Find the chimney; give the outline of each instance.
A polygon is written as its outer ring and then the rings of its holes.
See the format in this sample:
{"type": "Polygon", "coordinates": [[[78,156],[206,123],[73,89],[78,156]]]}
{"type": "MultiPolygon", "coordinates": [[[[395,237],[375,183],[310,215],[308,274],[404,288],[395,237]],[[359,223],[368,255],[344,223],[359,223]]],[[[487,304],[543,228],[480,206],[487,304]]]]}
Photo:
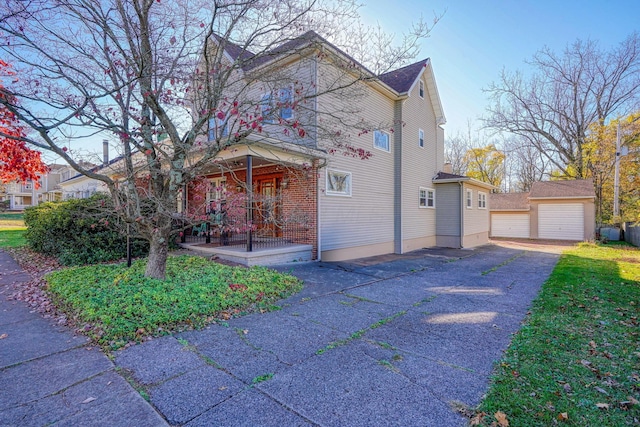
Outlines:
{"type": "Polygon", "coordinates": [[[108,165],[109,161],[109,149],[108,140],[104,139],[106,140],[103,140],[103,164],[104,166],[108,165]]]}
{"type": "Polygon", "coordinates": [[[452,164],[447,162],[448,163],[444,163],[443,168],[443,172],[445,173],[452,174],[453,172],[452,168],[452,164]]]}

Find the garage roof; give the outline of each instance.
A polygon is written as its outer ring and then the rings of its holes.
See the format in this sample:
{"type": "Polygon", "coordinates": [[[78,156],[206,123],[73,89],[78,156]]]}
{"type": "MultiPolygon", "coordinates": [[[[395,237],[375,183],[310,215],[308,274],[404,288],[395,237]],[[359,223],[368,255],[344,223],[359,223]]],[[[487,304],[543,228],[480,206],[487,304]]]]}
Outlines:
{"type": "Polygon", "coordinates": [[[528,193],[492,193],[490,196],[490,211],[511,211],[518,210],[527,211],[529,210],[528,193]]]}
{"type": "Polygon", "coordinates": [[[572,198],[595,198],[595,194],[593,181],[590,179],[583,180],[549,181],[541,181],[533,183],[528,197],[532,199],[547,198],[559,199],[572,198]]]}

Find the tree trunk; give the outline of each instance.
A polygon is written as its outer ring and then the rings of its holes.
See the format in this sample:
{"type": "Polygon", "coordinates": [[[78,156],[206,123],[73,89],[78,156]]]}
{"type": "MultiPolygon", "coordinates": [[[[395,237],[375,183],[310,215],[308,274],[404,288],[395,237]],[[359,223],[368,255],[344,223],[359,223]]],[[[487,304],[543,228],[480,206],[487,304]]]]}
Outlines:
{"type": "Polygon", "coordinates": [[[162,236],[159,230],[151,240],[149,254],[145,272],[145,276],[157,279],[164,280],[166,271],[166,264],[168,256],[168,232],[166,236],[162,236]]]}

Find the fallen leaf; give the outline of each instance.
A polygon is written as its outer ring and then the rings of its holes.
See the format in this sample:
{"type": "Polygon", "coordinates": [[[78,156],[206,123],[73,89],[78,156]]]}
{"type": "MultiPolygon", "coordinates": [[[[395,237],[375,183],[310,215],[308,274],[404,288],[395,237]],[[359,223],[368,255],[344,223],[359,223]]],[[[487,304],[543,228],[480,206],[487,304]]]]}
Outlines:
{"type": "Polygon", "coordinates": [[[563,412],[563,413],[558,414],[557,419],[561,421],[567,421],[568,419],[568,414],[567,412],[563,412]]]}
{"type": "Polygon", "coordinates": [[[604,409],[608,410],[609,408],[609,404],[605,403],[596,403],[596,406],[600,409],[604,409]]]}
{"type": "Polygon", "coordinates": [[[4,339],[8,337],[8,334],[4,333],[0,335],[0,339],[4,339]]]}
{"type": "Polygon", "coordinates": [[[596,345],[595,340],[594,342],[593,340],[589,342],[589,346],[593,349],[597,348],[597,343],[596,345]]]}
{"type": "Polygon", "coordinates": [[[481,425],[483,419],[487,414],[484,412],[478,412],[480,413],[476,413],[470,420],[470,426],[476,426],[481,425]]]}
{"type": "Polygon", "coordinates": [[[566,393],[570,393],[572,392],[572,388],[571,388],[570,384],[566,383],[564,385],[563,383],[563,388],[566,393]]]}
{"type": "Polygon", "coordinates": [[[607,391],[601,388],[596,386],[597,387],[594,387],[595,390],[603,394],[608,395],[609,395],[607,391]]]}
{"type": "Polygon", "coordinates": [[[508,427],[509,425],[506,414],[505,413],[501,411],[497,411],[494,415],[500,427],[508,427]]]}
{"type": "Polygon", "coordinates": [[[640,401],[639,401],[633,397],[632,396],[628,396],[628,398],[631,403],[631,404],[636,405],[640,404],[640,401]]]}
{"type": "Polygon", "coordinates": [[[249,333],[249,330],[248,329],[244,329],[242,332],[244,333],[242,334],[246,334],[245,335],[249,333]]]}
{"type": "Polygon", "coordinates": [[[89,397],[80,403],[85,404],[86,404],[96,400],[98,399],[94,397],[89,397]]]}

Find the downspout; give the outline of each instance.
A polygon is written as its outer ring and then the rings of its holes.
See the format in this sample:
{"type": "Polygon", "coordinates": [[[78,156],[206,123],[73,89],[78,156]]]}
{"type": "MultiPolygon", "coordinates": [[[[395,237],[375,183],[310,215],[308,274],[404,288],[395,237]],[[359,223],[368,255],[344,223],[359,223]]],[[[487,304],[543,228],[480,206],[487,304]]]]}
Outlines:
{"type": "Polygon", "coordinates": [[[402,101],[396,101],[394,108],[394,153],[393,157],[394,173],[393,199],[394,205],[394,253],[401,254],[403,249],[402,232],[402,125],[402,101]]]}
{"type": "Polygon", "coordinates": [[[465,210],[464,201],[465,203],[464,196],[465,196],[464,191],[464,183],[461,181],[459,181],[460,191],[460,242],[459,247],[463,249],[464,227],[464,214],[465,210]]]}

